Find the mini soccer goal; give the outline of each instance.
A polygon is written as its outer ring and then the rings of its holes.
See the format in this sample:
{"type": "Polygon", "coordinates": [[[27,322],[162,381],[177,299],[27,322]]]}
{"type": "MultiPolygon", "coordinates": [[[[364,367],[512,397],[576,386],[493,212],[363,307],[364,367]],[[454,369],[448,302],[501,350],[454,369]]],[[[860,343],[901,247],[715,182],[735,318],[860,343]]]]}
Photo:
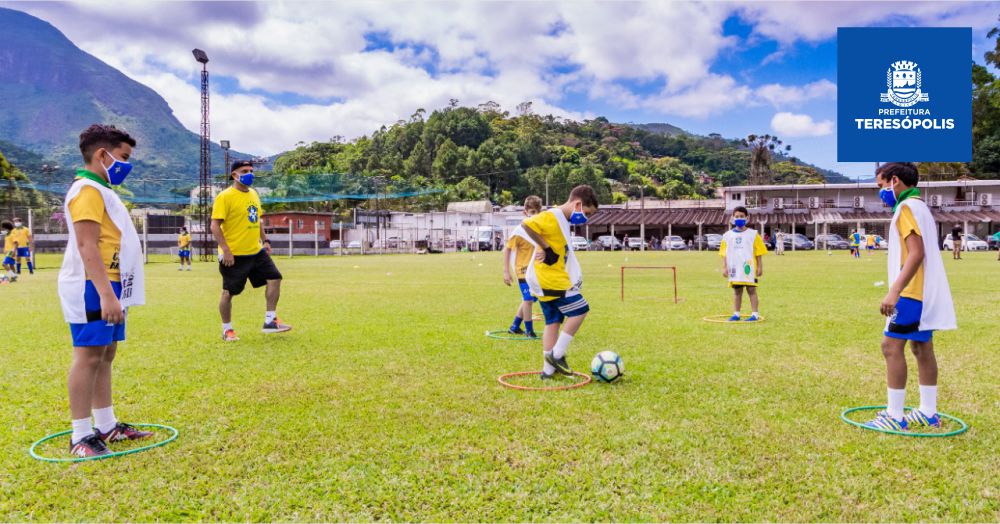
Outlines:
{"type": "Polygon", "coordinates": [[[629,289],[640,289],[653,290],[656,294],[655,298],[670,298],[669,291],[670,287],[668,278],[672,278],[673,303],[679,303],[676,266],[624,266],[620,268],[621,282],[620,291],[621,301],[625,302],[626,292],[626,276],[627,270],[635,275],[629,279],[629,289]],[[672,274],[668,277],[664,276],[662,273],[668,271],[672,274]]]}

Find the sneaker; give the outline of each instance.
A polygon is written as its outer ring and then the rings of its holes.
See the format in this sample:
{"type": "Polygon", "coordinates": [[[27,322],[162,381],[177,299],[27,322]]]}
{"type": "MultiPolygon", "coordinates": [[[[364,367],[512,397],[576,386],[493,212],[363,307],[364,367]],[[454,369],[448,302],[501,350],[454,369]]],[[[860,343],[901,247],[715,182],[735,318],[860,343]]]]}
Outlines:
{"type": "Polygon", "coordinates": [[[191,271],[191,266],[188,266],[186,270],[189,271],[191,271]]]}
{"type": "Polygon", "coordinates": [[[554,378],[554,373],[550,374],[547,374],[543,372],[540,372],[540,380],[550,380],[554,378]]]}
{"type": "Polygon", "coordinates": [[[519,327],[516,328],[512,326],[508,329],[508,333],[510,334],[519,335],[524,335],[525,333],[526,332],[519,327]]]}
{"type": "Polygon", "coordinates": [[[531,331],[525,333],[526,337],[530,339],[537,339],[539,338],[537,334],[535,332],[531,331]]]}
{"type": "Polygon", "coordinates": [[[921,409],[912,409],[906,414],[905,419],[908,427],[931,427],[941,429],[941,418],[936,412],[932,417],[928,417],[919,410],[921,409]]]}
{"type": "Polygon", "coordinates": [[[272,322],[263,324],[262,333],[268,334],[273,333],[278,333],[290,331],[292,328],[290,325],[284,324],[277,317],[272,322]]]}
{"type": "Polygon", "coordinates": [[[907,431],[908,426],[906,418],[898,420],[892,418],[885,410],[878,412],[875,418],[865,423],[864,426],[874,429],[882,430],[903,431],[907,431]]]}
{"type": "Polygon", "coordinates": [[[741,319],[740,315],[736,314],[735,314],[729,318],[728,321],[732,322],[736,322],[741,320],[741,319]]]}
{"type": "Polygon", "coordinates": [[[101,432],[95,428],[95,433],[102,441],[110,443],[128,440],[138,440],[151,437],[154,433],[146,431],[142,431],[132,425],[122,422],[118,422],[115,427],[106,433],[101,432]]]}
{"type": "Polygon", "coordinates": [[[756,315],[752,315],[743,321],[748,322],[755,322],[759,321],[759,317],[756,315]]]}
{"type": "Polygon", "coordinates": [[[182,267],[178,268],[178,271],[183,271],[184,269],[185,268],[182,267]]]}
{"type": "Polygon", "coordinates": [[[573,372],[566,361],[565,356],[556,360],[551,352],[545,352],[544,357],[545,361],[556,369],[556,372],[568,376],[573,376],[573,372]]]}
{"type": "Polygon", "coordinates": [[[226,342],[234,342],[240,340],[233,329],[227,329],[222,336],[222,339],[226,342]]]}
{"type": "Polygon", "coordinates": [[[85,458],[108,455],[112,452],[106,446],[104,441],[99,438],[95,430],[95,433],[84,438],[74,444],[70,442],[70,453],[78,457],[85,458]]]}

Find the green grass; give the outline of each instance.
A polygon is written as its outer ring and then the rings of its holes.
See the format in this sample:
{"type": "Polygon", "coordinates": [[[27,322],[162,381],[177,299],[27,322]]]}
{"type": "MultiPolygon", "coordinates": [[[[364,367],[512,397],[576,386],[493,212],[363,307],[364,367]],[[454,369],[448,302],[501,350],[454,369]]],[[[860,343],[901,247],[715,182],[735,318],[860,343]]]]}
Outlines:
{"type": "MultiPolygon", "coordinates": [[[[626,362],[624,382],[555,393],[530,393],[503,389],[495,380],[500,373],[540,368],[540,344],[487,340],[484,331],[506,327],[517,300],[517,292],[502,285],[497,256],[452,255],[277,259],[285,278],[280,315],[296,327],[287,335],[262,336],[263,295],[252,290],[235,299],[235,322],[243,341],[223,345],[216,308],[220,279],[214,264],[198,264],[190,274],[165,263],[147,265],[148,305],[134,310],[115,368],[116,413],[126,421],[163,423],[180,429],[180,438],[167,446],[125,458],[61,466],[31,460],[26,451],[35,439],[69,427],[65,380],[72,352],[55,293],[56,255],[39,261],[50,268],[0,290],[5,309],[0,379],[0,521],[278,520],[283,521],[399,520],[404,521],[759,521],[997,521],[1000,517],[1000,343],[997,336],[999,296],[996,254],[969,254],[962,262],[946,259],[961,329],[936,336],[941,373],[941,408],[972,425],[967,434],[946,440],[886,436],[849,426],[837,418],[845,407],[884,403],[885,386],[878,304],[886,288],[872,285],[886,278],[884,251],[872,260],[803,252],[767,258],[761,292],[764,324],[734,326],[701,322],[702,316],[732,312],[716,253],[586,253],[581,256],[592,311],[570,349],[569,363],[582,371],[599,350],[617,350],[626,362]],[[678,265],[682,303],[667,301],[669,273],[629,274],[629,301],[619,302],[619,267],[627,256],[631,263],[678,265]]],[[[912,359],[908,401],[917,403],[915,365],[912,359]]]]}

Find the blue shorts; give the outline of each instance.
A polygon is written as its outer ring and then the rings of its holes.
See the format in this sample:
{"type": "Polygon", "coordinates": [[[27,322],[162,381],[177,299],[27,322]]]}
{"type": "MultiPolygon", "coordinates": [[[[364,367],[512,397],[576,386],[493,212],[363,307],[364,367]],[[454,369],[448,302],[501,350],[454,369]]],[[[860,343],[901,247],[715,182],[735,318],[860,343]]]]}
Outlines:
{"type": "Polygon", "coordinates": [[[539,300],[531,294],[530,288],[525,279],[518,279],[519,287],[522,297],[523,301],[532,301],[536,302],[539,300]]]}
{"type": "MultiPolygon", "coordinates": [[[[104,320],[100,320],[101,310],[100,299],[96,289],[92,282],[87,280],[84,299],[88,320],[96,315],[97,319],[80,324],[69,324],[73,341],[73,346],[78,347],[103,346],[109,345],[114,342],[125,340],[125,322],[114,325],[108,325],[104,320]]],[[[115,295],[120,298],[122,288],[120,282],[111,282],[115,295]]]]}
{"type": "Polygon", "coordinates": [[[30,247],[18,247],[17,250],[17,257],[30,257],[30,247]]]}
{"type": "Polygon", "coordinates": [[[578,294],[570,297],[562,297],[547,301],[539,301],[544,316],[546,325],[553,324],[560,324],[568,317],[580,316],[589,312],[589,305],[582,295],[578,294]]]}
{"type": "Polygon", "coordinates": [[[892,338],[922,342],[927,342],[932,340],[933,330],[918,331],[922,309],[922,302],[911,298],[901,297],[895,307],[895,311],[884,334],[886,336],[892,338]]]}
{"type": "Polygon", "coordinates": [[[15,259],[9,256],[5,256],[2,263],[4,265],[15,265],[16,263],[15,259]]]}
{"type": "Polygon", "coordinates": [[[181,249],[183,250],[179,250],[179,257],[183,257],[190,258],[190,250],[188,249],[181,249]]]}

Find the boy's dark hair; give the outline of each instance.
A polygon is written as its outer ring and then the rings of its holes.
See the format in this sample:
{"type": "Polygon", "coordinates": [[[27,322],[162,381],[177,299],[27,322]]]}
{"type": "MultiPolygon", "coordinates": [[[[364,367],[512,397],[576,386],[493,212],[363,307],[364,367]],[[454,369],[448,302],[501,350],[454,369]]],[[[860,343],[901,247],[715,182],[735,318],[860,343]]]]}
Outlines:
{"type": "Polygon", "coordinates": [[[745,216],[749,217],[749,214],[747,208],[743,206],[738,206],[733,209],[733,213],[734,215],[739,212],[744,214],[745,216]]]}
{"type": "Polygon", "coordinates": [[[12,222],[8,221],[3,221],[0,225],[0,229],[5,229],[9,231],[13,230],[13,226],[12,222]]]}
{"type": "Polygon", "coordinates": [[[584,207],[590,207],[596,209],[599,207],[596,194],[593,188],[588,185],[580,185],[573,188],[569,196],[568,200],[580,200],[584,207]]]}
{"type": "Polygon", "coordinates": [[[118,147],[121,143],[126,143],[135,148],[137,141],[126,132],[118,129],[114,125],[93,124],[80,134],[80,142],[79,147],[85,163],[89,163],[92,159],[94,153],[100,148],[111,149],[118,147]]]}
{"type": "Polygon", "coordinates": [[[536,213],[541,212],[542,208],[542,199],[535,195],[530,195],[525,199],[524,203],[524,207],[525,211],[535,211],[536,213]]]}
{"type": "Polygon", "coordinates": [[[919,179],[918,167],[913,162],[889,162],[879,167],[876,171],[876,176],[882,177],[885,180],[891,180],[892,177],[896,177],[904,184],[909,187],[917,186],[919,179]]]}

